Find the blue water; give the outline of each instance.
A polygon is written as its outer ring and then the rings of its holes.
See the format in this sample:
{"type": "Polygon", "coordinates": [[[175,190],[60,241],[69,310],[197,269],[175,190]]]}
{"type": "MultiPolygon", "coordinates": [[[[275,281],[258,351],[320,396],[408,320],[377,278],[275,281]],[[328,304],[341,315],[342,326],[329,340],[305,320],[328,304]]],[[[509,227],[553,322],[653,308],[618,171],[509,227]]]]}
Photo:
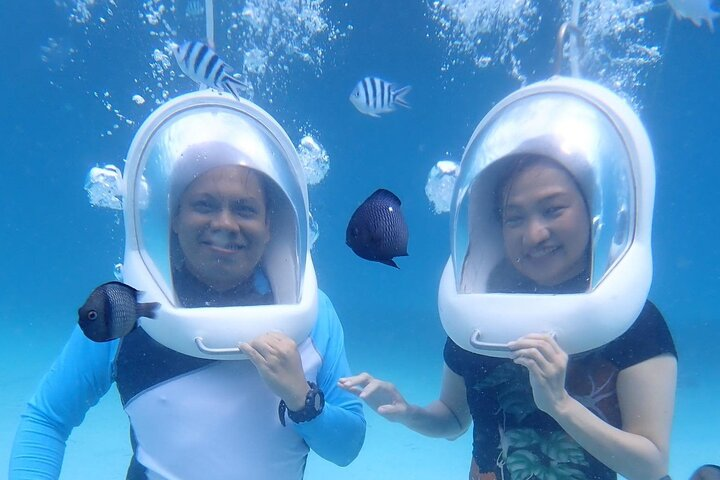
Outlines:
{"type": "MultiPolygon", "coordinates": [[[[521,85],[501,63],[481,70],[459,57],[457,65],[442,71],[448,51],[422,1],[359,0],[330,3],[329,17],[344,35],[328,45],[321,74],[293,62],[280,91],[270,100],[261,94],[255,100],[278,119],[295,143],[309,124],[332,158],[329,176],[309,190],[312,209],[321,231],[313,255],[320,285],[332,299],[344,325],[349,359],[354,371],[367,371],[396,383],[413,403],[433,401],[439,386],[444,336],[437,314],[436,298],[439,276],[449,254],[448,216],[434,214],[423,190],[428,172],[447,152],[456,162],[477,123],[497,101],[521,85]],[[411,233],[409,257],[399,259],[400,270],[360,260],[344,244],[345,224],[358,204],[379,186],[390,189],[400,196],[411,233]],[[359,114],[346,99],[355,83],[369,73],[412,86],[411,108],[376,119],[359,114]]],[[[92,92],[110,92],[112,106],[138,122],[152,110],[151,101],[139,107],[130,100],[148,80],[149,56],[158,43],[137,21],[138,6],[117,8],[105,28],[68,22],[68,8],[46,2],[4,2],[0,22],[4,33],[0,77],[3,94],[0,122],[0,218],[4,223],[0,237],[0,324],[4,333],[0,338],[0,477],[4,476],[12,435],[24,405],[76,322],[76,310],[93,286],[112,279],[112,266],[121,260],[124,238],[120,215],[90,206],[83,188],[86,172],[97,164],[121,164],[137,126],[123,125],[92,92]],[[79,52],[65,59],[61,51],[47,62],[39,57],[50,36],[79,52]]],[[[663,56],[636,95],[655,151],[657,182],[653,239],[654,279],[650,297],[666,315],[679,349],[680,366],[670,474],[677,479],[687,478],[696,465],[720,461],[720,418],[716,408],[720,387],[720,364],[715,353],[720,335],[720,313],[715,303],[720,293],[720,227],[717,218],[720,171],[720,33],[673,20],[667,30],[671,11],[663,5],[649,19],[660,40],[663,56]]],[[[470,457],[470,437],[451,442],[422,438],[369,412],[366,448],[350,467],[339,470],[312,456],[306,478],[418,478],[466,478],[470,457]]],[[[69,442],[63,478],[121,478],[129,457],[127,423],[115,393],[110,393],[91,413],[69,442]]],[[[544,28],[523,52],[529,81],[542,80],[551,73],[552,25],[560,23],[552,2],[540,2],[544,28]]],[[[184,78],[174,85],[179,92],[192,87],[184,78]]]]}

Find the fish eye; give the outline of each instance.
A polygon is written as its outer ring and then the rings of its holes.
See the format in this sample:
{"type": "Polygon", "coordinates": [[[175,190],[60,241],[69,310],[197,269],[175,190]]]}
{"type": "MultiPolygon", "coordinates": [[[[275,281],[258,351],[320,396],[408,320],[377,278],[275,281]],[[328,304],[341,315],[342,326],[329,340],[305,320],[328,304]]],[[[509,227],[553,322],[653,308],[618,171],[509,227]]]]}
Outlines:
{"type": "Polygon", "coordinates": [[[98,315],[96,311],[95,310],[91,310],[88,314],[87,316],[89,320],[94,320],[96,319],[98,315]]]}

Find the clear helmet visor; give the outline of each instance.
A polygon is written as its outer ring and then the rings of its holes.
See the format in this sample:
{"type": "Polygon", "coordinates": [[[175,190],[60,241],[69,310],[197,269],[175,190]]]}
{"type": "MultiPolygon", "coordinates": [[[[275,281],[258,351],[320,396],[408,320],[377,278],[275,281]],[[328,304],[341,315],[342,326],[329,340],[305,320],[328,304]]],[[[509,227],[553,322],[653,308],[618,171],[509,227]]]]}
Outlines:
{"type": "MultiPolygon", "coordinates": [[[[293,146],[280,127],[264,118],[266,114],[252,104],[226,101],[204,101],[177,108],[146,132],[133,183],[134,234],[142,261],[153,280],[171,305],[177,308],[216,306],[212,302],[203,300],[203,285],[220,292],[251,288],[255,295],[236,295],[245,304],[284,304],[297,304],[300,300],[308,253],[308,232],[307,195],[303,173],[293,146]]],[[[228,294],[217,306],[231,306],[233,294],[228,294]]]]}
{"type": "Polygon", "coordinates": [[[578,79],[556,77],[515,91],[496,105],[479,124],[469,142],[462,161],[451,207],[452,252],[439,284],[438,305],[441,319],[448,336],[465,350],[487,355],[511,357],[509,343],[531,333],[551,333],[562,349],[571,354],[594,349],[618,337],[632,325],[647,299],[652,273],[650,241],[654,193],[654,161],[648,136],[638,117],[617,95],[594,83],[578,79]]]}
{"type": "Polygon", "coordinates": [[[631,160],[621,132],[604,111],[588,100],[571,92],[546,91],[526,96],[511,103],[478,128],[470,141],[462,163],[453,201],[453,258],[457,293],[574,293],[593,290],[599,286],[633,243],[636,215],[636,196],[631,160]],[[564,292],[551,289],[568,281],[575,282],[564,292]],[[562,225],[562,219],[575,223],[562,225]]]}

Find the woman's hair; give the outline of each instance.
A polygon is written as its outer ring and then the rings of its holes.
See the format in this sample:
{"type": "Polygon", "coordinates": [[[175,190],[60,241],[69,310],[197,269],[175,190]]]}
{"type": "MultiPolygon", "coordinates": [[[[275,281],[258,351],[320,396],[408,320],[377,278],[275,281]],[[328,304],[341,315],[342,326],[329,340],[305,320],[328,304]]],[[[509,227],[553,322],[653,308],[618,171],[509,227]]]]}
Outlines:
{"type": "Polygon", "coordinates": [[[536,154],[518,154],[511,155],[499,160],[510,165],[501,173],[495,187],[494,196],[494,210],[500,223],[502,224],[502,216],[507,204],[509,193],[513,184],[520,174],[532,167],[538,165],[543,164],[557,168],[565,172],[572,180],[580,193],[585,205],[586,209],[589,215],[589,206],[586,194],[576,178],[567,168],[558,161],[547,156],[536,154]]]}

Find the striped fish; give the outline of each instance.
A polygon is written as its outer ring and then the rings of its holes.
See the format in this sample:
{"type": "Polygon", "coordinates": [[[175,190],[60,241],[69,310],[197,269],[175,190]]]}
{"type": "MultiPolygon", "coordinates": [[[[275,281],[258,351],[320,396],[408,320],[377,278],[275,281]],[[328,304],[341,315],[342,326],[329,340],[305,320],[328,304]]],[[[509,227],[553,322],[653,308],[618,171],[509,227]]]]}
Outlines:
{"type": "Polygon", "coordinates": [[[405,95],[410,92],[412,86],[406,86],[399,88],[395,85],[376,77],[365,77],[356,85],[350,96],[350,101],[360,112],[374,117],[378,117],[383,113],[388,113],[394,111],[397,105],[407,108],[411,108],[405,99],[405,95]]]}
{"type": "Polygon", "coordinates": [[[197,83],[230,93],[237,99],[252,92],[251,86],[232,76],[232,68],[220,58],[214,50],[204,43],[196,41],[187,41],[180,45],[174,44],[172,48],[175,58],[184,74],[197,83]]]}

